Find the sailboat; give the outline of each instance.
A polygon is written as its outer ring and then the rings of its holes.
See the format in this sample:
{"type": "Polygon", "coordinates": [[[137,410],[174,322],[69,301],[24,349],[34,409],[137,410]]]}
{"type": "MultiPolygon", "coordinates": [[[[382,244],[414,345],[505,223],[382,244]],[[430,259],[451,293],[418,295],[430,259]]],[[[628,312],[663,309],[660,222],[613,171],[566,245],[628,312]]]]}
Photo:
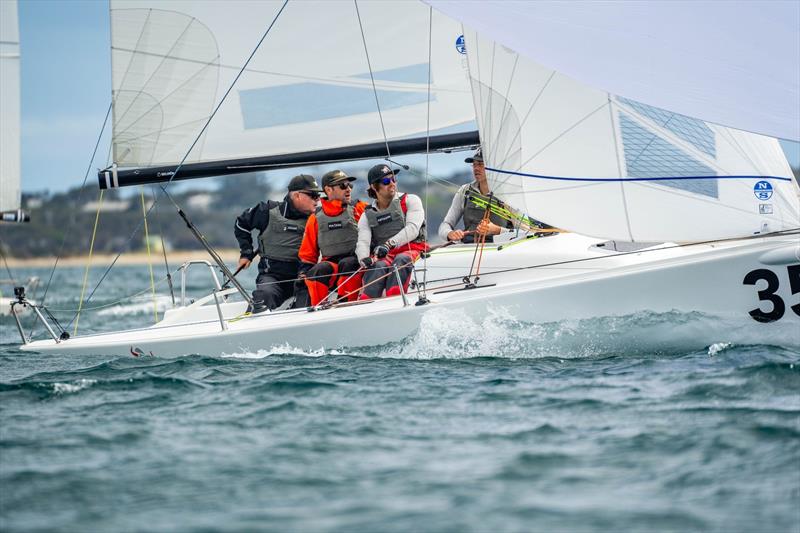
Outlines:
{"type": "Polygon", "coordinates": [[[20,73],[19,32],[16,0],[0,2],[0,223],[27,222],[31,218],[21,208],[20,167],[20,73]]]}
{"type": "MultiPolygon", "coordinates": [[[[775,135],[799,136],[790,120],[800,116],[792,99],[791,71],[788,96],[773,104],[792,116],[762,121],[747,105],[746,130],[739,129],[732,106],[713,105],[709,119],[668,111],[663,100],[650,101],[620,86],[614,93],[557,70],[558,54],[547,56],[552,65],[537,62],[538,46],[526,47],[526,27],[538,3],[382,2],[204,2],[111,0],[114,164],[97,175],[101,189],[360,159],[396,159],[410,153],[482,147],[492,192],[513,208],[564,231],[543,237],[523,228],[481,248],[480,270],[475,270],[476,245],[460,244],[439,248],[417,264],[414,287],[400,297],[247,315],[245,302],[232,299],[241,288],[226,289],[209,262],[214,287],[206,297],[177,305],[152,327],[69,338],[50,328],[51,339],[31,341],[23,336],[22,350],[49,353],[174,356],[188,354],[221,355],[285,345],[307,350],[372,346],[401,341],[416,332],[426,318],[458,313],[479,317],[498,310],[520,325],[652,313],[700,314],[749,325],[762,343],[776,339],[800,347],[800,192],[775,135]],[[507,16],[508,25],[490,27],[507,16]]],[[[705,96],[701,91],[692,99],[674,99],[682,112],[705,96]]],[[[766,29],[783,15],[773,13],[762,22],[766,29]]],[[[577,3],[587,9],[603,9],[600,3],[577,3]]],[[[715,26],[725,36],[724,19],[715,26]]]]}

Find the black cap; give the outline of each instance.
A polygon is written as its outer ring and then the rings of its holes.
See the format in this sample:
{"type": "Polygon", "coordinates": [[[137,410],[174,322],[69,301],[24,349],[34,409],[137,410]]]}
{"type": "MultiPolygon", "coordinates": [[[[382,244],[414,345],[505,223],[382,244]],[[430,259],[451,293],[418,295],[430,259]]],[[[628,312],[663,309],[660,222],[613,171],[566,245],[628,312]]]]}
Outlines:
{"type": "Polygon", "coordinates": [[[349,176],[344,172],[340,170],[333,170],[323,175],[321,182],[323,188],[327,186],[333,186],[342,183],[356,181],[356,178],[349,176]]]}
{"type": "Polygon", "coordinates": [[[288,191],[302,191],[302,190],[314,192],[322,192],[317,183],[314,177],[310,175],[300,174],[291,179],[288,185],[288,191]]]}
{"type": "Polygon", "coordinates": [[[397,175],[400,171],[400,169],[391,169],[388,165],[384,164],[379,164],[374,166],[369,170],[368,175],[368,183],[371,185],[379,181],[383,178],[392,174],[397,175]]]}
{"type": "Polygon", "coordinates": [[[465,163],[481,162],[481,163],[485,161],[484,160],[482,154],[482,150],[483,149],[479,148],[472,157],[469,157],[465,159],[465,163]]]}

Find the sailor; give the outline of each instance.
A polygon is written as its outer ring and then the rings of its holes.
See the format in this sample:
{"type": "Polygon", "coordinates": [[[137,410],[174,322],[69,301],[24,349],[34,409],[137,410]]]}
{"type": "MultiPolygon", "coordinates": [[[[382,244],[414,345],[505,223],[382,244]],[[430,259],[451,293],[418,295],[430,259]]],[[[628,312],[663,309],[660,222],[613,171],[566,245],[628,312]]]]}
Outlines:
{"type": "Polygon", "coordinates": [[[358,234],[358,221],[367,206],[365,202],[357,201],[351,205],[353,183],[356,179],[339,170],[334,170],[323,175],[321,182],[325,197],[321,200],[321,204],[308,219],[302,243],[298,254],[300,261],[300,276],[304,277],[310,298],[310,305],[315,306],[327,297],[331,289],[337,288],[339,296],[351,301],[357,299],[362,277],[355,251],[358,234]]]}
{"type": "Polygon", "coordinates": [[[251,231],[257,229],[260,233],[258,239],[258,252],[261,257],[258,265],[259,273],[256,279],[256,289],[253,293],[253,312],[256,313],[277,308],[289,298],[295,295],[296,299],[293,307],[306,307],[308,298],[304,283],[301,279],[297,284],[299,262],[298,254],[308,216],[315,211],[321,190],[313,176],[301,174],[292,178],[289,183],[287,195],[281,202],[271,201],[263,202],[243,212],[236,220],[234,232],[239,244],[240,251],[239,268],[248,268],[256,253],[253,249],[251,231]]]}
{"type": "Polygon", "coordinates": [[[399,193],[397,189],[396,174],[400,171],[380,163],[368,171],[369,196],[375,200],[365,211],[358,224],[358,242],[356,248],[356,254],[361,264],[365,269],[361,299],[379,298],[386,290],[386,296],[399,296],[401,289],[392,271],[397,267],[403,291],[407,289],[414,262],[422,252],[427,251],[425,227],[425,215],[421,199],[416,195],[399,193]]]}
{"type": "MultiPolygon", "coordinates": [[[[451,206],[439,228],[438,234],[441,239],[451,241],[474,242],[474,234],[486,234],[486,242],[493,242],[493,236],[500,234],[504,229],[513,229],[513,223],[490,211],[489,220],[483,220],[489,200],[490,191],[487,179],[482,151],[480,147],[473,156],[465,159],[465,163],[472,163],[474,181],[459,188],[453,199],[451,206]],[[458,222],[463,218],[464,230],[456,229],[458,222]]],[[[503,204],[493,197],[492,204],[506,208],[503,204]]]]}

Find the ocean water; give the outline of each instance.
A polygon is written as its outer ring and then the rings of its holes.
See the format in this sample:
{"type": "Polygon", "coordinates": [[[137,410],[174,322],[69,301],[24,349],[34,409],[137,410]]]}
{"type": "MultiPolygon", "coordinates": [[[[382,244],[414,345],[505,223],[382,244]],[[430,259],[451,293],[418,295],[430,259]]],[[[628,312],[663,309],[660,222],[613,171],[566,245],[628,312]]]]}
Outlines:
{"type": "MultiPolygon", "coordinates": [[[[714,317],[671,314],[540,325],[522,323],[497,310],[478,323],[457,315],[427,317],[417,334],[399,343],[358,350],[305,353],[288,346],[216,357],[163,358],[46,356],[20,353],[12,321],[0,321],[0,531],[254,531],[800,531],[800,353],[786,330],[770,345],[749,343],[741,328],[715,323],[714,317]]],[[[83,313],[80,331],[139,326],[152,319],[152,297],[83,313]]],[[[93,307],[146,287],[150,277],[145,267],[121,267],[100,287],[93,307]]],[[[61,269],[46,298],[67,324],[80,294],[81,269],[61,269]]],[[[47,269],[14,272],[19,276],[47,275],[47,269]]],[[[163,289],[156,303],[163,310],[170,302],[163,289]]],[[[103,271],[90,275],[90,289],[103,271]]]]}

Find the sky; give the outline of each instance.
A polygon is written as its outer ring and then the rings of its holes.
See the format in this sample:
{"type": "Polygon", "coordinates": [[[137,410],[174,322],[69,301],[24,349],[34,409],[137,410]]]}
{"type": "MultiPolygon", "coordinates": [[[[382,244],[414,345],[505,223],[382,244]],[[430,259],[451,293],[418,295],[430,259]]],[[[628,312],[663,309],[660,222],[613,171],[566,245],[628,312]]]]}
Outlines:
{"type": "MultiPolygon", "coordinates": [[[[109,13],[108,0],[19,0],[21,71],[22,187],[25,192],[48,190],[56,193],[81,184],[111,99],[109,13]]],[[[443,175],[463,168],[463,153],[437,157],[435,171],[443,175]]],[[[87,183],[96,183],[96,168],[107,166],[110,138],[106,131],[87,183]]],[[[782,143],[793,166],[800,166],[800,146],[796,143],[782,143]]],[[[424,164],[424,160],[407,161],[403,162],[424,164]]],[[[210,180],[199,180],[207,185],[210,180]]]]}

